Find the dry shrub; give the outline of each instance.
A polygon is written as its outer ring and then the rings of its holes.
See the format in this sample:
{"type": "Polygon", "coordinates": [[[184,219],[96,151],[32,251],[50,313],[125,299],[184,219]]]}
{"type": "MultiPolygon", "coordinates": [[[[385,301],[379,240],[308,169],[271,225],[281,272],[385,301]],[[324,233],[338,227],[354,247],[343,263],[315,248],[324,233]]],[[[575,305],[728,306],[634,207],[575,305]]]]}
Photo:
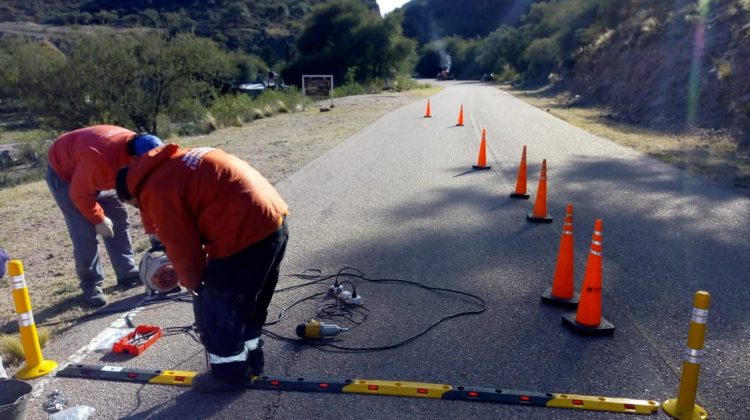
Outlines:
{"type": "MultiPolygon", "coordinates": [[[[16,365],[21,363],[25,358],[21,341],[19,335],[0,335],[0,355],[2,355],[3,361],[9,365],[16,365]]],[[[51,335],[48,330],[39,328],[37,331],[40,347],[44,348],[49,341],[51,335]]]]}
{"type": "Polygon", "coordinates": [[[290,111],[289,110],[286,104],[281,100],[277,100],[275,103],[276,112],[279,113],[287,113],[290,111]]]}
{"type": "Polygon", "coordinates": [[[262,111],[265,117],[270,117],[273,115],[274,111],[273,107],[269,104],[265,104],[262,108],[262,111]]]}
{"type": "Polygon", "coordinates": [[[214,131],[218,129],[217,125],[216,120],[209,112],[206,112],[200,122],[200,125],[204,133],[209,133],[214,131]]]}

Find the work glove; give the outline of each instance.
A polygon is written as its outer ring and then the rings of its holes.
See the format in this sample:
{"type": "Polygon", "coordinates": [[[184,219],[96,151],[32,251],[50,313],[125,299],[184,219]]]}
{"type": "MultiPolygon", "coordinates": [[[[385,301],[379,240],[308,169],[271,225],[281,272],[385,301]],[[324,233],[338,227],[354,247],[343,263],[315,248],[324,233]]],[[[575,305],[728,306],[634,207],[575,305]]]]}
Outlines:
{"type": "Polygon", "coordinates": [[[104,238],[110,238],[114,236],[113,225],[112,221],[107,217],[105,216],[104,220],[100,223],[95,226],[96,233],[104,238]]]}
{"type": "Polygon", "coordinates": [[[10,258],[6,251],[2,248],[0,248],[0,279],[5,275],[6,269],[6,265],[10,258]]]}

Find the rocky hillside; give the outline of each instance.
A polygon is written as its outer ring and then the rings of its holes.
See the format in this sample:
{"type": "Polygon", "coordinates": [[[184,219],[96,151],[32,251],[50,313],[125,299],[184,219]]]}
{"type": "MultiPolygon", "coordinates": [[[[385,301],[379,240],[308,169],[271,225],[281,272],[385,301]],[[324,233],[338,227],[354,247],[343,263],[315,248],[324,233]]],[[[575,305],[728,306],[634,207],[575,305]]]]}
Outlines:
{"type": "Polygon", "coordinates": [[[719,129],[729,129],[739,136],[742,146],[750,151],[750,72],[750,0],[716,0],[716,1],[684,2],[678,9],[658,7],[656,3],[632,1],[626,17],[617,28],[606,32],[594,44],[589,45],[568,76],[567,87],[584,100],[606,105],[626,120],[660,126],[686,125],[719,129]]]}

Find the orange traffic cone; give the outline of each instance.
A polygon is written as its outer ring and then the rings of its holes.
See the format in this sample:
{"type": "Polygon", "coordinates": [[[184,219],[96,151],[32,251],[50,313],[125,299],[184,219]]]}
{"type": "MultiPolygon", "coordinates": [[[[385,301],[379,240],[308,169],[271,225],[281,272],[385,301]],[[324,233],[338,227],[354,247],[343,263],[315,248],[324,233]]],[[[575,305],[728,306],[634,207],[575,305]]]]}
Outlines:
{"type": "Polygon", "coordinates": [[[458,126],[464,126],[463,119],[463,103],[460,108],[460,110],[457,124],[455,125],[458,126]]]}
{"type": "Polygon", "coordinates": [[[425,115],[424,114],[424,118],[431,118],[430,100],[429,98],[428,98],[425,115]]]}
{"type": "Polygon", "coordinates": [[[546,197],[546,159],[544,159],[542,165],[537,191],[536,198],[532,213],[527,214],[527,221],[535,223],[550,223],[554,220],[547,214],[546,197]]]}
{"type": "Polygon", "coordinates": [[[510,194],[510,198],[527,199],[530,197],[527,193],[527,187],[526,189],[527,179],[526,150],[526,145],[524,145],[520,164],[518,172],[516,185],[515,192],[510,194]]]}
{"type": "Polygon", "coordinates": [[[574,251],[573,228],[573,204],[568,204],[566,208],[566,213],[559,248],[557,261],[552,286],[545,291],[541,297],[543,303],[554,304],[565,306],[576,306],[579,301],[579,294],[574,291],[574,251]]]}
{"type": "Polygon", "coordinates": [[[482,129],[482,136],[480,146],[479,154],[477,164],[472,166],[474,170],[475,169],[486,170],[491,168],[491,166],[486,165],[486,129],[482,129]]]}
{"type": "Polygon", "coordinates": [[[602,310],[602,283],[601,279],[602,273],[602,219],[596,219],[595,225],[582,287],[580,300],[577,311],[564,315],[561,319],[582,334],[587,335],[599,335],[610,334],[614,332],[615,326],[601,316],[602,310]]]}

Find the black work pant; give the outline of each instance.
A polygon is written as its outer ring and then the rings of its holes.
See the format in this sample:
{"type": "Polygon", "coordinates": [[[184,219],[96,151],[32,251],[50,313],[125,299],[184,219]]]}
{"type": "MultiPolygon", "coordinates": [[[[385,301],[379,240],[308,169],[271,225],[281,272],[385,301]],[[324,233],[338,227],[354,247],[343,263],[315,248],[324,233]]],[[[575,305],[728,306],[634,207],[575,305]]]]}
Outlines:
{"type": "Polygon", "coordinates": [[[217,378],[229,381],[239,381],[249,376],[249,368],[245,360],[239,361],[237,356],[245,353],[245,341],[260,337],[267,315],[267,310],[275,290],[288,239],[288,231],[285,221],[278,230],[264,239],[247,247],[238,253],[225,258],[209,260],[202,286],[198,290],[193,305],[195,317],[201,339],[209,354],[231,360],[211,364],[213,375],[217,378]]]}

